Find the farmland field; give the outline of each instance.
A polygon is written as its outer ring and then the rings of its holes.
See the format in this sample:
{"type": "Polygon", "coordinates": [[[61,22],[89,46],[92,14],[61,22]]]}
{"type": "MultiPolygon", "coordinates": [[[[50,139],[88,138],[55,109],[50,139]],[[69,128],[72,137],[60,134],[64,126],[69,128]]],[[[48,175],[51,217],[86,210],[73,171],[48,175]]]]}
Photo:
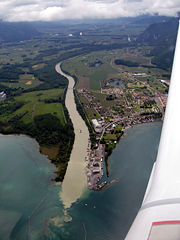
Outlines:
{"type": "MultiPolygon", "coordinates": [[[[110,74],[117,73],[117,70],[112,67],[106,58],[106,56],[107,52],[105,51],[103,52],[97,52],[82,56],[68,60],[63,63],[63,69],[69,72],[70,74],[75,75],[81,78],[80,84],[77,85],[77,89],[83,86],[82,79],[83,77],[86,82],[89,81],[89,88],[91,89],[95,89],[99,90],[101,87],[101,82],[107,79],[108,75],[110,74]]],[[[85,83],[84,88],[87,84],[85,83]]]]}
{"type": "Polygon", "coordinates": [[[18,82],[0,82],[1,84],[10,88],[20,88],[27,89],[32,88],[39,85],[42,82],[40,81],[36,78],[35,78],[33,74],[31,74],[25,73],[27,74],[22,74],[20,75],[18,80],[16,81],[18,82]]]}
{"type": "Polygon", "coordinates": [[[77,57],[67,60],[63,63],[63,69],[71,74],[76,76],[78,79],[77,88],[79,89],[83,88],[95,90],[100,90],[104,85],[113,75],[113,79],[124,79],[124,77],[127,81],[135,79],[131,76],[134,74],[141,73],[147,74],[147,77],[142,79],[137,77],[136,79],[140,80],[147,79],[151,80],[152,85],[156,85],[156,87],[159,87],[159,90],[162,90],[162,86],[154,78],[161,77],[165,72],[164,70],[155,68],[151,63],[151,57],[147,56],[151,48],[146,46],[145,47],[131,48],[127,48],[108,51],[102,51],[92,52],[92,53],[77,57]],[[141,66],[138,67],[131,67],[123,65],[117,65],[113,62],[117,59],[125,61],[135,62],[141,66]]]}
{"type": "Polygon", "coordinates": [[[52,100],[57,100],[58,102],[59,97],[62,97],[64,90],[62,89],[55,89],[51,90],[41,91],[36,91],[28,93],[25,93],[20,96],[15,97],[15,102],[22,102],[25,104],[20,108],[18,109],[10,115],[11,114],[4,113],[4,114],[0,116],[2,121],[4,120],[8,121],[9,120],[17,115],[24,115],[22,119],[24,123],[28,123],[32,122],[34,117],[40,115],[49,113],[57,117],[60,121],[63,126],[65,122],[65,120],[64,113],[62,105],[60,102],[49,103],[45,103],[45,101],[52,100]]]}

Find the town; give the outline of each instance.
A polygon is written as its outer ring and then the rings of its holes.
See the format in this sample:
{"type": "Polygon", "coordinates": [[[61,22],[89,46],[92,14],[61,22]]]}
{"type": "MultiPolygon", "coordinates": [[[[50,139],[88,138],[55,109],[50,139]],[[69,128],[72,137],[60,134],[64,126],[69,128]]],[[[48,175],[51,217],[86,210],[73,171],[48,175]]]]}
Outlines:
{"type": "MultiPolygon", "coordinates": [[[[94,131],[96,138],[96,146],[92,149],[88,149],[88,155],[86,159],[88,162],[86,170],[88,185],[89,189],[98,191],[104,189],[104,187],[112,183],[106,181],[99,183],[103,175],[103,158],[106,160],[123,134],[125,129],[130,128],[136,124],[151,122],[163,118],[167,99],[167,93],[162,93],[141,82],[142,83],[137,82],[134,87],[129,83],[127,88],[115,87],[110,86],[110,83],[106,84],[107,86],[103,88],[99,94],[94,91],[85,89],[78,89],[79,97],[86,113],[90,116],[89,121],[94,131]]],[[[166,81],[160,80],[161,85],[168,82],[166,81]]]]}

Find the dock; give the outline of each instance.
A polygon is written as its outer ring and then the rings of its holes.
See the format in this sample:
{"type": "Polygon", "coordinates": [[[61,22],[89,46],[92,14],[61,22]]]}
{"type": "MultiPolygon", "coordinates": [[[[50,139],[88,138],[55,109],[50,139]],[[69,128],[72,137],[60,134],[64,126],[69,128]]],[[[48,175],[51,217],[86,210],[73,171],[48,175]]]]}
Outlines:
{"type": "Polygon", "coordinates": [[[99,188],[98,183],[101,179],[103,175],[103,165],[104,149],[104,145],[100,144],[99,144],[97,149],[88,151],[88,156],[84,159],[89,162],[88,163],[86,168],[86,172],[87,178],[88,188],[92,190],[98,190],[99,188]]]}

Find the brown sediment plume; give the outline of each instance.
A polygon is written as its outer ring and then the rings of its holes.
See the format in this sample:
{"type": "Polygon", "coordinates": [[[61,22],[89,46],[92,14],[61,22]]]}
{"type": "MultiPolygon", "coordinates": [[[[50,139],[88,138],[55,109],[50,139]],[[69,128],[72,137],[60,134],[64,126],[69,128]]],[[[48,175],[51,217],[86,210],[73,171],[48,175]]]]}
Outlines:
{"type": "Polygon", "coordinates": [[[84,121],[79,114],[76,107],[73,90],[75,82],[73,78],[62,71],[60,65],[62,63],[58,63],[55,68],[58,73],[64,76],[68,79],[69,83],[66,95],[65,104],[70,116],[71,120],[73,124],[75,135],[75,139],[68,166],[62,185],[60,193],[60,197],[64,205],[64,209],[68,208],[81,197],[83,193],[87,186],[87,180],[86,176],[85,171],[86,164],[84,160],[87,155],[88,142],[89,136],[89,132],[87,127],[84,121]]]}

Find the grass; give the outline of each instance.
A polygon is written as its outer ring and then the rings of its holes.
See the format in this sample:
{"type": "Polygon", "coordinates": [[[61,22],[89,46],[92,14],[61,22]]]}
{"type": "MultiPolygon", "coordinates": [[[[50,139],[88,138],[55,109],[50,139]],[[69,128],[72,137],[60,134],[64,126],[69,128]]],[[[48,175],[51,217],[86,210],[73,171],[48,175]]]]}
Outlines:
{"type": "Polygon", "coordinates": [[[106,94],[102,94],[99,92],[94,92],[94,91],[90,93],[93,93],[91,94],[95,96],[95,100],[92,101],[99,101],[102,105],[102,106],[106,108],[107,107],[111,107],[116,105],[116,103],[113,99],[112,101],[106,100],[107,95],[106,94]]]}
{"type": "Polygon", "coordinates": [[[44,67],[46,64],[42,63],[34,65],[31,67],[35,70],[38,70],[44,67]]]}
{"type": "Polygon", "coordinates": [[[0,82],[0,84],[1,84],[10,88],[20,88],[18,87],[25,89],[29,89],[34,87],[40,84],[41,82],[38,80],[36,79],[32,81],[30,85],[30,83],[28,84],[27,84],[24,82],[11,83],[7,82],[0,82]]]}
{"type": "Polygon", "coordinates": [[[103,138],[105,139],[103,140],[107,140],[112,141],[110,140],[114,141],[117,141],[117,137],[116,134],[106,133],[108,134],[105,134],[103,138]]]}
{"type": "Polygon", "coordinates": [[[117,72],[110,66],[111,65],[105,63],[106,64],[103,64],[97,68],[95,70],[94,68],[91,75],[90,73],[90,88],[93,89],[100,89],[101,87],[101,81],[102,81],[106,80],[109,74],[112,74],[117,72]]]}
{"type": "Polygon", "coordinates": [[[54,160],[56,160],[57,157],[59,152],[59,145],[55,145],[53,146],[40,146],[40,152],[45,155],[47,155],[49,159],[54,160]]]}
{"type": "Polygon", "coordinates": [[[117,131],[122,131],[123,128],[122,125],[117,125],[114,130],[117,131]]]}
{"type": "Polygon", "coordinates": [[[92,120],[93,119],[99,119],[100,117],[99,113],[93,108],[88,108],[90,109],[85,109],[86,113],[88,117],[88,119],[92,120]]]}
{"type": "Polygon", "coordinates": [[[106,59],[107,51],[99,51],[101,52],[96,52],[68,60],[62,64],[64,69],[65,70],[69,72],[73,75],[85,77],[89,79],[90,83],[90,89],[97,90],[101,89],[101,81],[103,81],[107,79],[109,74],[117,73],[117,70],[114,69],[110,64],[110,63],[109,59],[106,59]],[[97,60],[102,62],[102,64],[97,67],[93,67],[90,65],[97,61],[97,60]]]}
{"type": "Polygon", "coordinates": [[[35,78],[33,74],[23,74],[19,75],[20,82],[21,81],[25,81],[34,80],[35,78]]]}
{"type": "Polygon", "coordinates": [[[142,84],[133,84],[129,83],[127,84],[128,88],[135,89],[143,88],[145,86],[142,84]]]}
{"type": "Polygon", "coordinates": [[[28,93],[25,93],[20,96],[15,97],[15,101],[24,102],[24,105],[19,109],[14,112],[10,115],[5,114],[2,116],[0,116],[0,118],[3,122],[3,120],[7,121],[9,120],[13,117],[17,115],[26,113],[23,117],[22,119],[24,123],[28,123],[32,122],[34,117],[40,115],[44,114],[49,113],[59,118],[60,121],[63,126],[65,122],[65,120],[64,113],[62,104],[58,102],[59,103],[45,103],[44,100],[53,99],[57,99],[61,96],[63,95],[64,90],[62,89],[51,89],[53,90],[40,91],[36,91],[28,93]]]}
{"type": "Polygon", "coordinates": [[[131,48],[120,49],[109,51],[105,51],[93,52],[89,54],[68,60],[63,64],[63,68],[72,74],[75,75],[88,78],[90,83],[89,88],[93,90],[99,90],[101,87],[101,81],[107,80],[109,77],[109,75],[116,74],[121,74],[123,78],[122,70],[127,72],[138,73],[142,72],[153,75],[157,76],[157,72],[158,73],[163,71],[159,69],[152,69],[141,67],[129,67],[120,65],[116,65],[113,63],[115,59],[119,58],[138,62],[140,64],[144,64],[151,65],[151,57],[143,56],[149,52],[150,47],[140,47],[135,49],[131,48]],[[96,61],[100,61],[103,63],[97,67],[90,66],[96,61]]]}
{"type": "Polygon", "coordinates": [[[89,103],[86,97],[79,95],[79,98],[83,106],[85,111],[88,118],[89,119],[91,120],[97,118],[95,119],[99,119],[100,117],[99,113],[93,108],[91,107],[92,108],[87,108],[87,107],[89,103]]]}
{"type": "Polygon", "coordinates": [[[149,85],[155,89],[163,93],[164,93],[164,92],[166,88],[167,87],[165,87],[156,79],[149,81],[149,85]]]}
{"type": "Polygon", "coordinates": [[[0,82],[0,84],[4,85],[10,88],[17,88],[22,87],[20,88],[27,89],[32,88],[40,84],[42,82],[40,81],[36,78],[35,78],[33,74],[21,74],[19,77],[19,79],[17,83],[9,82],[0,82]]]}
{"type": "Polygon", "coordinates": [[[17,63],[23,63],[25,58],[29,58],[32,59],[37,56],[38,52],[34,52],[33,49],[33,47],[31,46],[28,47],[22,44],[21,46],[2,48],[0,52],[0,62],[4,64],[8,63],[12,64],[17,63]]]}

